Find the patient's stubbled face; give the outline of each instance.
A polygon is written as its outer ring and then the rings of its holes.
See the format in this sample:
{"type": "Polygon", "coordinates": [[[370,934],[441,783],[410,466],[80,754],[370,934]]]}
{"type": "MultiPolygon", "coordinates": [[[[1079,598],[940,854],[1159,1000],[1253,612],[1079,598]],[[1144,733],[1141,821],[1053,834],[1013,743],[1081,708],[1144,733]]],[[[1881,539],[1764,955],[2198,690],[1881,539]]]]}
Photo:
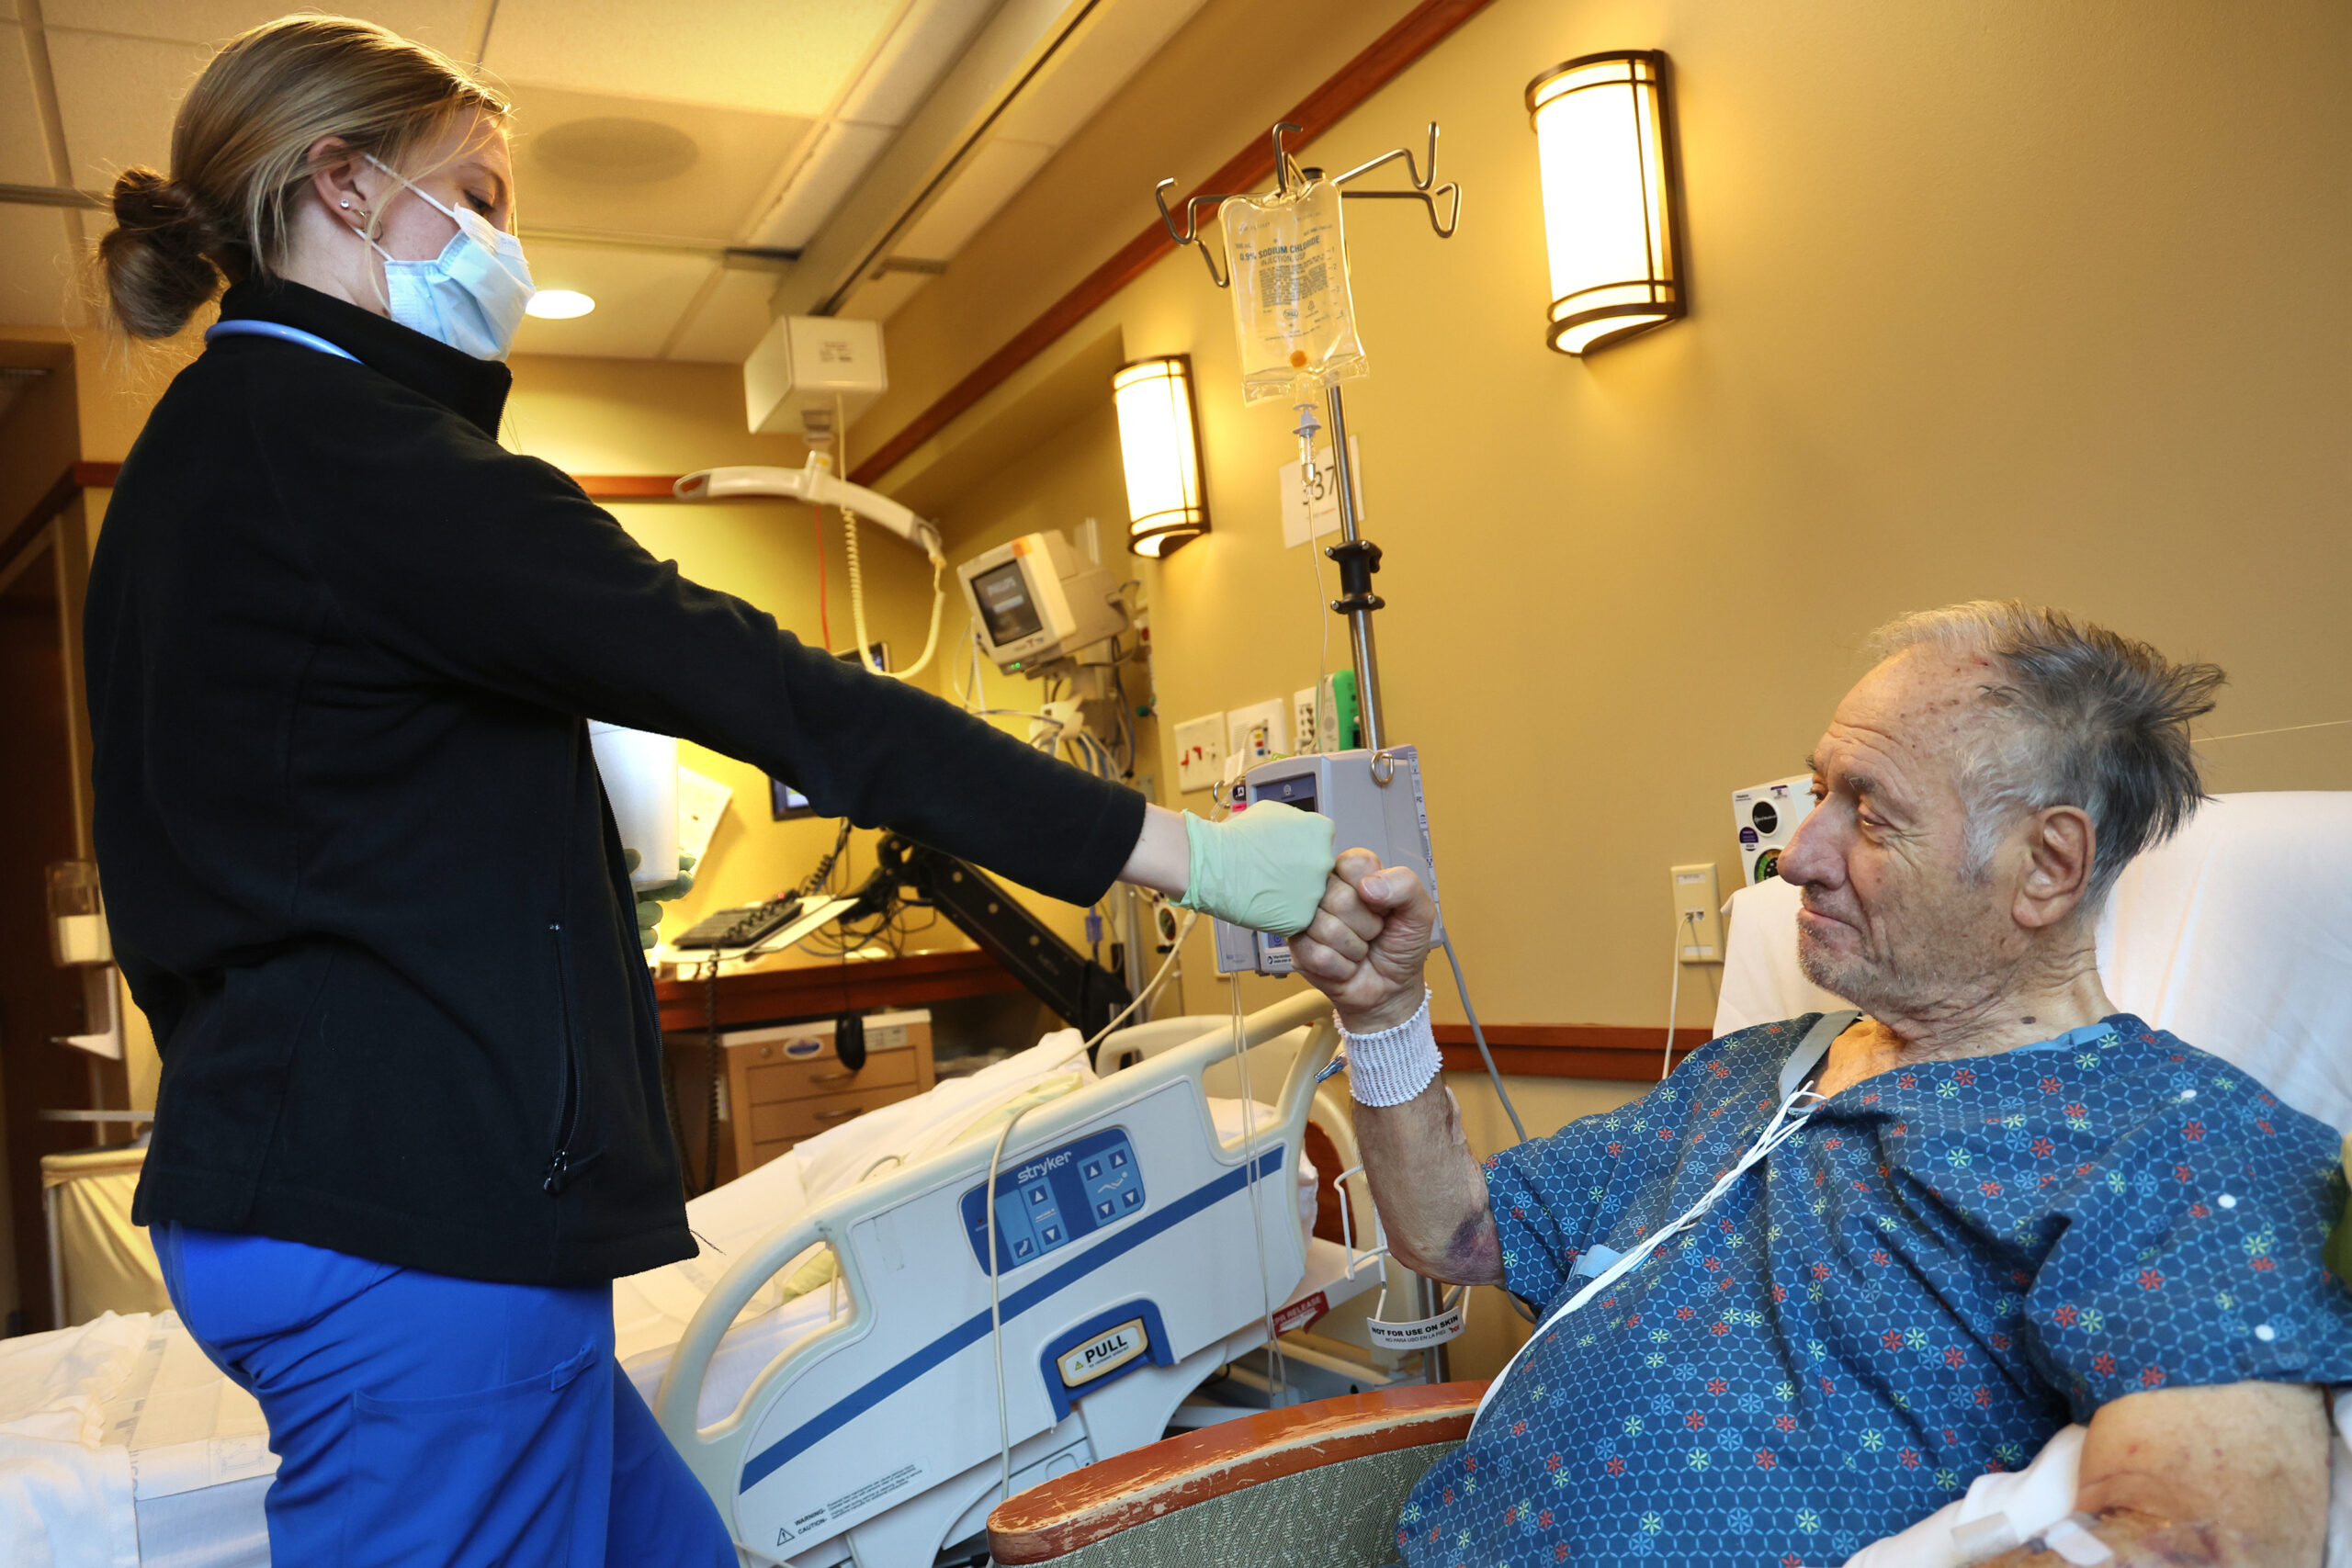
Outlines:
{"type": "Polygon", "coordinates": [[[1998,857],[1987,874],[1973,874],[1968,863],[1965,808],[1957,765],[1960,743],[1984,717],[1979,693],[1994,672],[1983,660],[1922,647],[1901,654],[1870,671],[1842,700],[1813,758],[1821,806],[1803,824],[1779,862],[1779,874],[1804,888],[1798,956],[1809,978],[1883,1020],[1951,1018],[1988,1005],[2027,953],[2027,935],[2009,916],[2012,892],[1998,857]]]}

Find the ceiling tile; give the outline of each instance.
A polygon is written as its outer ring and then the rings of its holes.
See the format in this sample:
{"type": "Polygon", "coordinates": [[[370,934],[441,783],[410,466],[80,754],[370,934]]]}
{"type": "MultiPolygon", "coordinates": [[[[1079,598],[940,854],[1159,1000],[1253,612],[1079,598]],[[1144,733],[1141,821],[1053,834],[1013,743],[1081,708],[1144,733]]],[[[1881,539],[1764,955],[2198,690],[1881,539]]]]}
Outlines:
{"type": "Polygon", "coordinates": [[[1079,130],[1203,5],[1204,0],[1115,0],[1098,8],[1089,28],[1013,103],[992,129],[996,135],[1057,147],[1079,130]]]}
{"type": "Polygon", "coordinates": [[[983,144],[894,248],[895,255],[941,261],[952,258],[981,225],[1018,192],[1054,152],[1053,147],[999,137],[983,144]]]}
{"type": "Polygon", "coordinates": [[[751,242],[754,244],[789,249],[804,248],[895,136],[894,129],[834,120],[826,124],[775,205],[758,221],[751,242]]]}
{"type": "Polygon", "coordinates": [[[893,30],[836,111],[840,118],[886,126],[902,126],[957,59],[996,6],[992,0],[915,0],[902,22],[893,30]]]}
{"type": "Polygon", "coordinates": [[[612,97],[540,86],[516,86],[515,169],[526,236],[530,226],[731,242],[752,219],[752,209],[814,129],[809,119],[730,108],[612,97]]]}
{"type": "Polygon", "coordinates": [[[59,209],[0,205],[0,323],[64,325],[68,290],[75,287],[65,215],[59,209]]]}
{"type": "Polygon", "coordinates": [[[75,184],[103,193],[121,169],[138,163],[163,168],[167,164],[172,124],[177,105],[211,54],[201,46],[53,30],[46,35],[75,184]]]}
{"type": "Polygon", "coordinates": [[[679,360],[739,363],[747,358],[771,323],[769,301],[775,288],[777,274],[765,270],[733,269],[723,271],[718,284],[684,329],[669,357],[679,360]]]}
{"type": "MultiPolygon", "coordinates": [[[[217,45],[244,30],[286,15],[292,7],[282,0],[46,0],[43,17],[50,28],[87,29],[217,45]]],[[[479,0],[372,0],[364,7],[368,18],[409,38],[469,60],[480,39],[474,34],[482,7],[479,0]]]]}
{"type": "Polygon", "coordinates": [[[639,96],[805,116],[823,115],[859,72],[907,0],[702,0],[688,6],[651,6],[638,0],[500,0],[484,64],[512,82],[560,82],[577,91],[639,96]]]}
{"type": "Polygon", "coordinates": [[[838,313],[847,318],[887,322],[895,312],[933,279],[933,275],[925,272],[894,271],[864,279],[847,297],[838,313]]]}
{"type": "Polygon", "coordinates": [[[31,70],[23,28],[6,24],[0,30],[0,182],[43,186],[53,184],[53,175],[33,90],[31,70]]]}
{"type": "Polygon", "coordinates": [[[718,265],[713,259],[689,254],[636,252],[603,247],[548,243],[531,246],[528,254],[534,281],[540,288],[571,288],[590,295],[597,303],[591,314],[568,321],[526,320],[514,345],[517,353],[657,358],[684,312],[718,265]]]}

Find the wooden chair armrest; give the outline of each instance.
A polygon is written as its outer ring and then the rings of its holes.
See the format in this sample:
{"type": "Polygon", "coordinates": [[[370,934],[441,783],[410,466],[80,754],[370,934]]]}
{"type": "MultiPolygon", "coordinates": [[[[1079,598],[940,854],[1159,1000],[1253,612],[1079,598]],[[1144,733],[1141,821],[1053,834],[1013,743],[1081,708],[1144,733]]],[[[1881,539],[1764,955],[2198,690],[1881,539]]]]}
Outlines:
{"type": "Polygon", "coordinates": [[[1007,1568],[1050,1560],[1204,1500],[1344,1461],[1426,1445],[1463,1440],[1487,1385],[1481,1381],[1396,1388],[1325,1400],[1237,1418],[1099,1461],[1023,1492],[990,1513],[988,1529],[993,1559],[1007,1568]]]}

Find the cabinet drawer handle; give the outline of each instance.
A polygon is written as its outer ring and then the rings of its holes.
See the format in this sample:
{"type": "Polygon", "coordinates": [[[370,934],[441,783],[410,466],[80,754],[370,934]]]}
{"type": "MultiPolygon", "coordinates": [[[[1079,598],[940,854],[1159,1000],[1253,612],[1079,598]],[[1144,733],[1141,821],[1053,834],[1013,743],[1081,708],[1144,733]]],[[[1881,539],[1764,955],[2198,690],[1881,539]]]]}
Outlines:
{"type": "Polygon", "coordinates": [[[814,1074],[808,1081],[813,1084],[825,1084],[850,1080],[857,1076],[855,1070],[844,1070],[836,1072],[814,1074]]]}
{"type": "Polygon", "coordinates": [[[821,1122],[836,1122],[854,1118],[865,1112],[865,1108],[858,1108],[830,1111],[819,1111],[814,1113],[814,1119],[821,1122]]]}

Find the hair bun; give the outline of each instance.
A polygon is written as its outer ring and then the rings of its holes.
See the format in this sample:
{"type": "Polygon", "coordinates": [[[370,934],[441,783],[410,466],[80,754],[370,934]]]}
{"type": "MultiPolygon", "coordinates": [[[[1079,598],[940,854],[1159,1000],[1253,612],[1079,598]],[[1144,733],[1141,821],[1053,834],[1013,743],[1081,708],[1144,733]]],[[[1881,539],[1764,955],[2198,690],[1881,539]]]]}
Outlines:
{"type": "Polygon", "coordinates": [[[152,233],[187,223],[195,218],[195,204],[190,191],[150,167],[135,166],[121,173],[115,182],[110,204],[119,226],[141,233],[152,233]]]}
{"type": "Polygon", "coordinates": [[[117,225],[98,243],[106,284],[117,317],[130,333],[142,337],[165,338],[180,332],[195,310],[213,297],[221,277],[210,255],[224,237],[195,191],[151,168],[137,165],[118,175],[110,200],[117,225]]]}

